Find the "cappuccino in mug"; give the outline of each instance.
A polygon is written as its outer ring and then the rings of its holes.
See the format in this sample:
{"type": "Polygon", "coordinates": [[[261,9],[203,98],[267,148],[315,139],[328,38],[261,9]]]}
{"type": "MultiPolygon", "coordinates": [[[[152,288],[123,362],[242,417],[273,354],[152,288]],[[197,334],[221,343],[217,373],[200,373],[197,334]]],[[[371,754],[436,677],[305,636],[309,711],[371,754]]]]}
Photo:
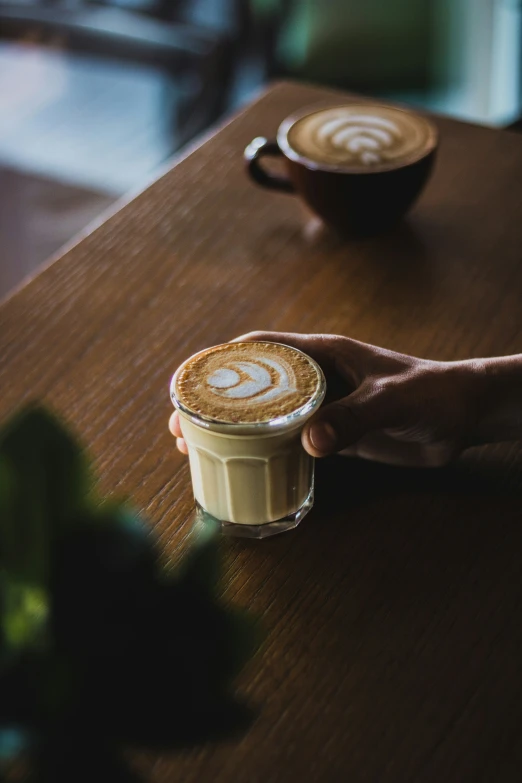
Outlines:
{"type": "Polygon", "coordinates": [[[226,343],[203,351],[188,359],[176,372],[171,382],[171,398],[180,415],[180,424],[188,449],[192,482],[196,502],[205,512],[219,521],[227,534],[261,538],[296,526],[313,505],[313,460],[301,446],[301,432],[305,422],[321,404],[325,393],[325,381],[321,369],[310,357],[291,347],[270,342],[226,343]]]}
{"type": "Polygon", "coordinates": [[[249,174],[256,183],[266,188],[299,195],[311,210],[340,233],[348,235],[373,235],[393,227],[412,205],[429,177],[435,159],[438,137],[434,124],[424,117],[395,107],[367,103],[309,107],[283,121],[273,142],[259,136],[247,146],[244,156],[249,174]],[[276,176],[263,167],[261,159],[266,156],[283,156],[288,176],[276,176]]]}

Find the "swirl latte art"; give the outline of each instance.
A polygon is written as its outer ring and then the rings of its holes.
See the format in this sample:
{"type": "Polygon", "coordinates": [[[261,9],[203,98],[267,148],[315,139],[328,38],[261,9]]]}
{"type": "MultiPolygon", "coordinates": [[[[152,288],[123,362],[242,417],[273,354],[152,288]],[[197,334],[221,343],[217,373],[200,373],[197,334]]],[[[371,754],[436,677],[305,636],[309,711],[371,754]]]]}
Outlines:
{"type": "Polygon", "coordinates": [[[230,399],[248,399],[257,404],[283,396],[296,390],[291,367],[285,367],[282,362],[274,359],[256,357],[255,361],[231,361],[230,366],[217,369],[208,376],[206,381],[211,391],[220,396],[230,399]]]}
{"type": "Polygon", "coordinates": [[[180,370],[176,383],[176,395],[182,403],[195,413],[220,421],[237,423],[262,422],[296,411],[312,399],[320,384],[321,376],[316,364],[301,352],[287,346],[271,343],[231,343],[206,350],[192,357],[180,370]]]}
{"type": "Polygon", "coordinates": [[[289,146],[300,155],[319,163],[364,171],[386,169],[407,165],[428,150],[433,141],[430,125],[421,117],[406,111],[383,106],[367,105],[346,105],[314,112],[299,119],[289,128],[287,136],[289,146]]]}

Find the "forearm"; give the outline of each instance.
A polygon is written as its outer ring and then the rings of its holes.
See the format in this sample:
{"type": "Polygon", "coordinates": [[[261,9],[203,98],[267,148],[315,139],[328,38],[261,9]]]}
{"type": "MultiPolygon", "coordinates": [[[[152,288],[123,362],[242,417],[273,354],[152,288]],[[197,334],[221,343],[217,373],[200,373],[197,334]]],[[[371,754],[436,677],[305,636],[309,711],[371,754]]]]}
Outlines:
{"type": "Polygon", "coordinates": [[[479,444],[507,441],[522,440],[522,354],[510,356],[476,360],[462,361],[463,368],[473,376],[473,391],[476,413],[474,431],[471,436],[472,441],[479,444]]]}

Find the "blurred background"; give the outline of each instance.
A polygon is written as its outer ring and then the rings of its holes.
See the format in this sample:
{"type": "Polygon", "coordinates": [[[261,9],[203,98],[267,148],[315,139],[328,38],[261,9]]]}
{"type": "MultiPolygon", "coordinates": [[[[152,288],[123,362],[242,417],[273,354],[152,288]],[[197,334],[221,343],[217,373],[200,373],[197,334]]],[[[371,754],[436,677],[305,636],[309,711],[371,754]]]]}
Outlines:
{"type": "Polygon", "coordinates": [[[475,122],[515,129],[522,111],[522,0],[272,0],[13,0],[0,3],[0,298],[125,193],[142,188],[169,157],[225,114],[235,110],[272,78],[290,77],[399,101],[475,122]]]}

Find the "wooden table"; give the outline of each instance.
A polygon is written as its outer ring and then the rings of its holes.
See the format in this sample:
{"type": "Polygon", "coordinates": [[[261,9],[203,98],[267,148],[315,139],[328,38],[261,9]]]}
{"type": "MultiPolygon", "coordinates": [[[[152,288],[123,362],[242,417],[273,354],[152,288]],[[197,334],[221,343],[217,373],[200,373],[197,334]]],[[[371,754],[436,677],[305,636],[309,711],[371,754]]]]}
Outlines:
{"type": "MultiPolygon", "coordinates": [[[[152,520],[170,553],[183,550],[193,508],[187,466],[167,432],[169,377],[176,366],[190,353],[255,328],[337,332],[406,352],[441,359],[519,352],[522,348],[522,140],[513,134],[436,118],[443,139],[435,175],[408,221],[391,236],[348,243],[303,224],[302,211],[293,198],[256,189],[243,174],[242,149],[257,134],[272,135],[284,116],[331,93],[302,85],[280,84],[169,169],[163,176],[0,307],[0,415],[3,419],[28,398],[42,398],[68,418],[94,455],[105,492],[128,496],[152,520]]],[[[297,531],[260,542],[227,541],[226,598],[262,614],[269,638],[261,655],[252,662],[240,686],[263,710],[253,729],[241,741],[152,762],[151,780],[161,783],[287,783],[291,781],[410,783],[522,780],[522,451],[516,444],[469,451],[452,469],[419,473],[333,458],[318,465],[317,507],[297,531]]]]}
{"type": "Polygon", "coordinates": [[[0,163],[0,301],[27,276],[34,274],[37,267],[116,201],[117,196],[7,167],[0,163]]]}

